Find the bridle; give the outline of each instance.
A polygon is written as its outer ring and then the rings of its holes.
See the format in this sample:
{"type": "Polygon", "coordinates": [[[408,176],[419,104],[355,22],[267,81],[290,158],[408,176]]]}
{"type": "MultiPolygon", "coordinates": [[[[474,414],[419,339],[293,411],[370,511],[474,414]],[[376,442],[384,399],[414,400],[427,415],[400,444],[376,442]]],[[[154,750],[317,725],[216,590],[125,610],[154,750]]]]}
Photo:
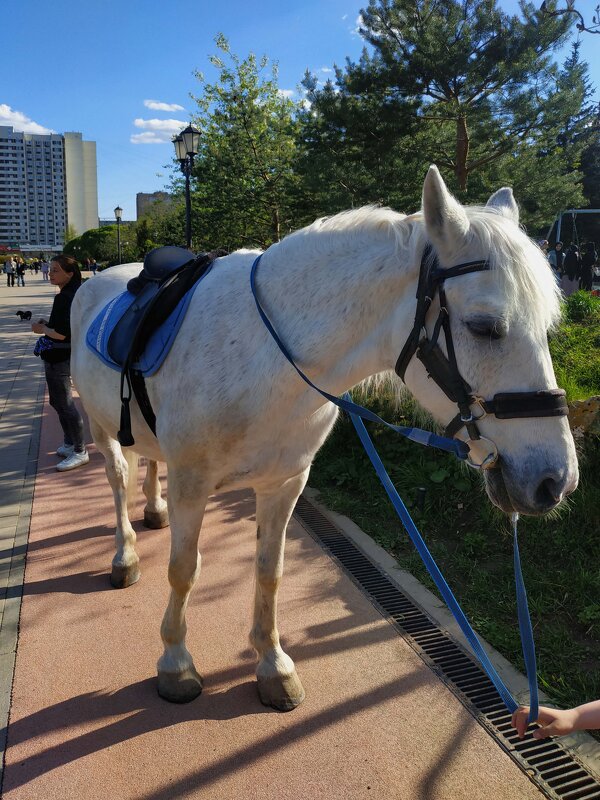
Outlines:
{"type": "Polygon", "coordinates": [[[403,379],[409,363],[415,354],[423,364],[428,374],[452,402],[457,404],[459,412],[446,427],[445,436],[455,438],[457,433],[465,427],[470,441],[479,441],[489,450],[478,460],[471,451],[466,461],[475,468],[486,469],[494,466],[498,458],[498,451],[495,443],[480,435],[477,422],[487,415],[493,415],[500,419],[564,416],[568,414],[565,391],[561,389],[549,389],[536,391],[498,393],[489,401],[474,393],[459,371],[451,332],[449,312],[445,291],[445,281],[455,277],[490,269],[489,262],[484,260],[467,262],[445,269],[441,268],[432,247],[427,245],[422,256],[416,297],[417,303],[414,325],[397,360],[395,371],[403,379]],[[426,317],[437,292],[439,296],[440,311],[430,339],[426,327],[426,317]],[[441,330],[445,337],[447,357],[437,343],[441,330]],[[474,407],[479,407],[479,413],[474,413],[474,407]]]}

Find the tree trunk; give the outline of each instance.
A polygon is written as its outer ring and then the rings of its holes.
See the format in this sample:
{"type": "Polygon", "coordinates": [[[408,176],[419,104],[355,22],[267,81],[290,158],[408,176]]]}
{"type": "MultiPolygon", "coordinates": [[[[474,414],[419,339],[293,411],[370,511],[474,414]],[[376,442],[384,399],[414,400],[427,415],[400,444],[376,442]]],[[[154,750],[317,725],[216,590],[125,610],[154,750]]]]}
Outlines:
{"type": "Polygon", "coordinates": [[[280,236],[281,232],[280,225],[280,218],[279,207],[275,206],[272,211],[272,221],[274,241],[276,242],[280,241],[280,236]]]}
{"type": "Polygon", "coordinates": [[[468,169],[467,164],[469,149],[469,137],[466,116],[461,113],[456,120],[456,148],[455,173],[460,191],[466,191],[468,178],[468,169]]]}

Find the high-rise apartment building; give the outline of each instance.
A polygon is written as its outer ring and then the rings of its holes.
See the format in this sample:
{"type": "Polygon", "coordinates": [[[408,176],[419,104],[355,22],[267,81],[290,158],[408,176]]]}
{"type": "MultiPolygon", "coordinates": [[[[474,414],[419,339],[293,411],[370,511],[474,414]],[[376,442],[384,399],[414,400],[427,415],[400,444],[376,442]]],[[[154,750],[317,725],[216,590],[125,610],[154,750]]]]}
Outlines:
{"type": "Polygon", "coordinates": [[[18,132],[7,126],[0,126],[0,248],[27,251],[62,250],[67,224],[78,235],[98,225],[98,210],[95,142],[83,142],[80,133],[51,134],[45,135],[18,132]]]}
{"type": "Polygon", "coordinates": [[[79,235],[90,229],[98,227],[98,199],[97,184],[96,143],[92,141],[82,141],[82,133],[65,133],[64,138],[67,214],[67,223],[79,235]]]}

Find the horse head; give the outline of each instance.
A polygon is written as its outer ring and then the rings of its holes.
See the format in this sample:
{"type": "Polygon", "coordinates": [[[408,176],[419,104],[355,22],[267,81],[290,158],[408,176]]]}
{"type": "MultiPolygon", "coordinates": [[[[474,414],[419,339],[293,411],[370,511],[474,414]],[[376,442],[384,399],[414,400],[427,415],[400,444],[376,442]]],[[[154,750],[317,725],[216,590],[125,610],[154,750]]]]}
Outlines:
{"type": "MultiPolygon", "coordinates": [[[[429,306],[424,324],[428,338],[436,337],[436,320],[442,316],[441,305],[448,310],[449,340],[439,335],[438,345],[446,358],[453,362],[452,346],[459,375],[467,383],[470,398],[477,398],[470,410],[481,439],[471,436],[463,426],[457,436],[468,441],[473,453],[494,443],[498,456],[491,468],[483,470],[488,496],[502,511],[540,515],[555,507],[578,486],[578,470],[575,447],[563,406],[553,417],[546,406],[544,414],[522,417],[499,418],[485,411],[486,401],[504,393],[525,393],[528,400],[537,392],[557,389],[546,336],[559,319],[560,296],[546,258],[519,226],[519,212],[511,190],[504,187],[491,196],[485,207],[463,207],[448,191],[436,167],[430,167],[423,188],[423,216],[425,236],[437,255],[436,274],[443,289],[429,306]],[[457,265],[468,265],[472,262],[480,266],[465,274],[456,270],[457,265]]],[[[457,416],[457,405],[431,380],[421,358],[411,358],[405,369],[405,383],[421,403],[445,426],[457,416]]]]}

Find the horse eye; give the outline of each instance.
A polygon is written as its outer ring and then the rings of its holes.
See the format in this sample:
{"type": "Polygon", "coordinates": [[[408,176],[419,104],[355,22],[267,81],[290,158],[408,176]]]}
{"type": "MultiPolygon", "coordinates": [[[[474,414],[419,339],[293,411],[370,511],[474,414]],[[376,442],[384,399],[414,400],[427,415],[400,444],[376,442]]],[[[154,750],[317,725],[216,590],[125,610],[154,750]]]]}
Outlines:
{"type": "Polygon", "coordinates": [[[467,329],[476,337],[495,340],[503,338],[507,335],[507,324],[502,320],[472,320],[466,322],[467,329]]]}

